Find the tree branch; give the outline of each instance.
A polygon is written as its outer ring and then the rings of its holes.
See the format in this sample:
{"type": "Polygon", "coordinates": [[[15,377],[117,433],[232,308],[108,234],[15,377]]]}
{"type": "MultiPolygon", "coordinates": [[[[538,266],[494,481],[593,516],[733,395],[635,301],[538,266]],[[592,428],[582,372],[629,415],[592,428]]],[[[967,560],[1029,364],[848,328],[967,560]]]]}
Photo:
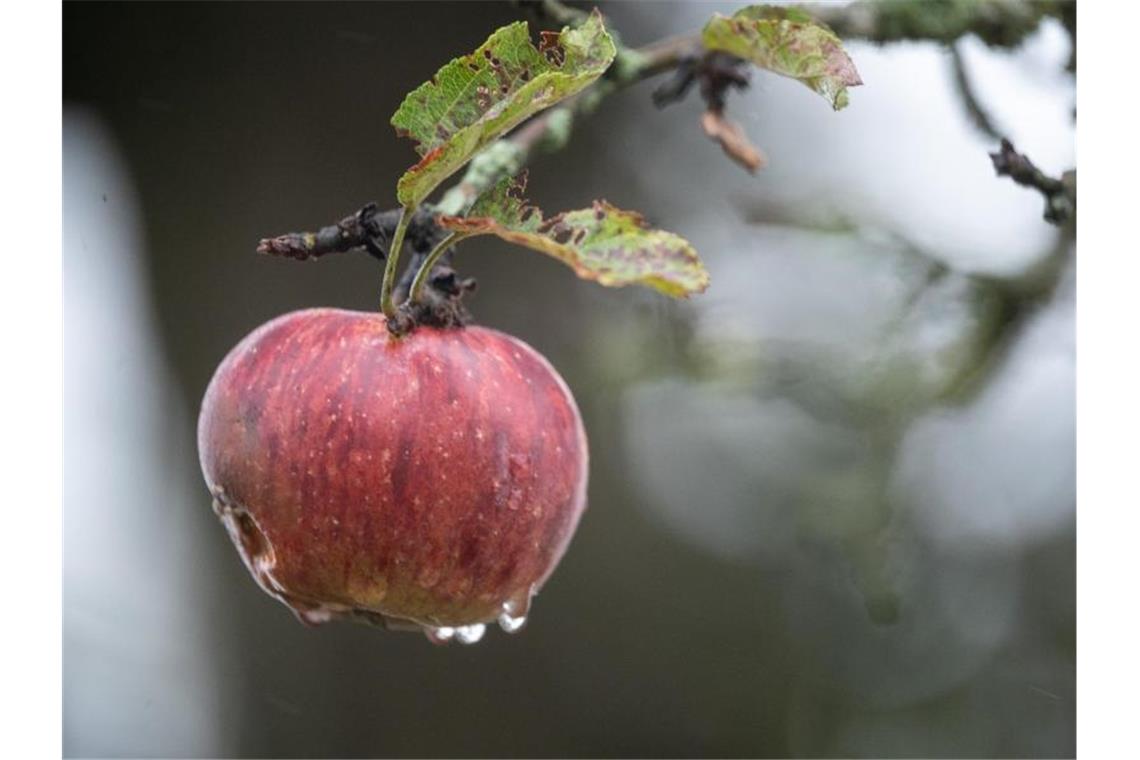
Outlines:
{"type": "MultiPolygon", "coordinates": [[[[517,174],[537,151],[551,152],[560,150],[568,143],[576,118],[593,112],[604,98],[616,91],[669,70],[691,56],[695,45],[699,48],[699,38],[676,36],[638,50],[619,46],[614,63],[602,78],[577,96],[532,118],[509,135],[490,144],[472,159],[460,181],[450,188],[436,205],[422,204],[408,227],[407,238],[413,253],[394,292],[397,299],[405,298],[424,257],[448,234],[434,223],[438,214],[462,215],[477,198],[505,177],[517,174]]],[[[374,202],[354,214],[315,232],[289,233],[259,241],[257,252],[301,260],[363,248],[383,261],[400,213],[400,208],[379,212],[374,202]]],[[[453,248],[440,258],[436,268],[450,266],[453,248]]],[[[540,3],[544,11],[566,7],[549,1],[540,3]]]]}
{"type": "MultiPolygon", "coordinates": [[[[261,240],[256,249],[260,253],[300,260],[317,258],[333,253],[343,253],[364,247],[382,261],[385,257],[385,250],[395,230],[400,214],[399,208],[380,212],[375,203],[369,203],[358,211],[334,224],[322,228],[315,232],[295,232],[261,240]]],[[[430,231],[434,226],[432,222],[433,215],[429,208],[418,210],[410,225],[409,240],[418,249],[414,230],[419,230],[421,234],[430,231]]],[[[420,243],[432,246],[431,240],[420,243]]]]}
{"type": "Polygon", "coordinates": [[[1028,157],[1017,152],[1009,140],[1003,139],[999,152],[989,154],[996,172],[1000,176],[1008,176],[1019,185],[1037,189],[1044,196],[1046,203],[1044,219],[1060,227],[1076,215],[1076,170],[1069,170],[1059,179],[1048,176],[1038,169],[1028,157]]]}
{"type": "Polygon", "coordinates": [[[588,12],[574,8],[556,0],[513,0],[513,4],[528,12],[540,22],[546,22],[554,26],[571,26],[579,24],[589,16],[588,12]]]}
{"type": "Polygon", "coordinates": [[[1003,135],[994,124],[991,118],[976,96],[970,77],[965,68],[963,57],[957,43],[952,43],[948,46],[955,85],[962,104],[974,125],[979,131],[996,140],[1002,139],[1003,135]]]}
{"type": "Polygon", "coordinates": [[[857,38],[879,43],[906,40],[929,40],[949,44],[967,34],[975,34],[988,45],[1002,47],[1015,47],[1038,28],[1040,21],[1046,17],[1064,18],[1068,3],[1063,0],[1041,0],[1037,2],[1025,2],[1021,0],[939,0],[893,0],[889,2],[859,0],[848,5],[812,4],[805,7],[815,18],[827,24],[842,38],[857,38]]]}

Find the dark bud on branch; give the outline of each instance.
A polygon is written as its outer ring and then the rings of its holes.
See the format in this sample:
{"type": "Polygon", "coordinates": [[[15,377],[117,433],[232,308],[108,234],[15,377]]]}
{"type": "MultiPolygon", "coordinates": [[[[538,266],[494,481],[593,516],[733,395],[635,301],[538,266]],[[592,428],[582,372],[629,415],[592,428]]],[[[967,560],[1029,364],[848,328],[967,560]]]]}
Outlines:
{"type": "Polygon", "coordinates": [[[697,76],[701,86],[701,95],[709,109],[721,113],[725,108],[728,91],[732,88],[743,90],[749,86],[750,81],[746,61],[721,52],[716,52],[705,55],[698,69],[697,76]]]}
{"type": "Polygon", "coordinates": [[[468,292],[473,292],[476,288],[476,278],[460,278],[457,272],[449,267],[443,267],[437,266],[430,281],[431,285],[440,292],[448,296],[455,297],[468,292]]]}
{"type": "Polygon", "coordinates": [[[679,63],[672,76],[654,90],[651,96],[655,106],[661,108],[684,99],[696,79],[696,66],[699,59],[697,56],[685,56],[679,63]]]}
{"type": "Polygon", "coordinates": [[[707,108],[701,119],[701,126],[706,135],[719,144],[726,155],[749,172],[754,173],[766,163],[763,153],[753,145],[740,125],[726,117],[725,112],[728,92],[733,88],[743,90],[749,86],[748,70],[744,68],[746,61],[721,52],[712,52],[683,58],[671,78],[653,92],[654,103],[658,108],[683,100],[694,83],[699,83],[699,90],[707,108]]]}
{"type": "Polygon", "coordinates": [[[747,62],[721,51],[683,57],[675,69],[673,76],[654,91],[652,95],[655,106],[663,107],[683,100],[693,84],[699,82],[701,95],[710,110],[720,112],[724,110],[728,90],[733,87],[743,90],[749,86],[748,70],[744,68],[747,62]]]}

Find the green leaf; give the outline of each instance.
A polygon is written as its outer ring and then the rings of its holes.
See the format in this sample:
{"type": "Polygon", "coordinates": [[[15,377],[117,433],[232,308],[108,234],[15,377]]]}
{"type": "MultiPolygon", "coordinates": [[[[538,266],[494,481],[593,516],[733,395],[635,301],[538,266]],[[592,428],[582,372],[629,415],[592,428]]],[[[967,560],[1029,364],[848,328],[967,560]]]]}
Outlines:
{"type": "Polygon", "coordinates": [[[440,216],[437,221],[444,227],[465,236],[489,234],[552,256],[571,267],[580,278],[596,281],[605,286],[645,285],[673,297],[684,297],[705,291],[710,278],[696,252],[686,240],[670,232],[650,228],[639,213],[619,209],[604,201],[595,201],[591,208],[564,212],[545,220],[540,210],[523,200],[526,178],[525,173],[516,178],[506,178],[476,201],[466,217],[440,216]]]}
{"type": "Polygon", "coordinates": [[[557,33],[543,31],[538,48],[531,43],[527,24],[520,21],[496,30],[473,54],[454,59],[407,96],[390,121],[399,135],[413,138],[422,159],[399,179],[397,193],[401,205],[417,206],[444,180],[470,160],[475,153],[529,117],[582,90],[604,73],[614,59],[616,48],[596,9],[580,26],[557,33]]]}
{"type": "Polygon", "coordinates": [[[848,105],[847,87],[861,85],[862,81],[851,59],[843,49],[840,40],[829,27],[813,20],[805,11],[795,8],[756,5],[740,9],[731,18],[716,13],[702,30],[702,42],[707,49],[724,52],[752,62],[759,67],[800,81],[827,99],[836,111],[848,105]]]}

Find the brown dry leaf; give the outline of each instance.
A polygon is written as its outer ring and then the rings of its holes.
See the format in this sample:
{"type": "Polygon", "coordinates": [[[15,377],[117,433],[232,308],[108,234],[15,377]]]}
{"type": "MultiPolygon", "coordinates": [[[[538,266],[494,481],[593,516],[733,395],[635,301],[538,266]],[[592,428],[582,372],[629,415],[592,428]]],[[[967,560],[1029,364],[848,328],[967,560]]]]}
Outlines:
{"type": "Polygon", "coordinates": [[[702,115],[701,124],[703,129],[708,136],[720,144],[725,154],[753,174],[766,164],[766,158],[750,141],[738,123],[728,119],[720,112],[709,110],[702,115]]]}

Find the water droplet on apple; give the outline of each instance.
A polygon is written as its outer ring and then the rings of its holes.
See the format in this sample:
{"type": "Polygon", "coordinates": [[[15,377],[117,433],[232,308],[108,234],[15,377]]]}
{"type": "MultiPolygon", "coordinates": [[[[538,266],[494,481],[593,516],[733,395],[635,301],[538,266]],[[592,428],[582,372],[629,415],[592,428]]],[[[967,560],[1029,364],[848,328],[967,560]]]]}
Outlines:
{"type": "Polygon", "coordinates": [[[485,624],[471,624],[473,625],[461,626],[455,628],[454,638],[463,644],[468,645],[477,643],[484,635],[486,628],[485,624]]]}
{"type": "Polygon", "coordinates": [[[503,603],[501,610],[512,617],[524,617],[528,614],[532,597],[534,596],[533,585],[514,594],[503,603]]]}
{"type": "Polygon", "coordinates": [[[439,627],[425,627],[424,632],[426,636],[433,644],[442,645],[451,641],[456,636],[456,629],[452,627],[443,626],[439,627]]]}
{"type": "Polygon", "coordinates": [[[526,616],[520,616],[514,617],[504,610],[499,616],[497,620],[499,626],[505,633],[512,634],[518,632],[525,624],[527,620],[526,616]]]}
{"type": "Polygon", "coordinates": [[[306,625],[311,626],[321,625],[332,620],[333,616],[331,611],[322,607],[317,607],[312,609],[302,609],[294,608],[295,615],[306,625]]]}
{"type": "Polygon", "coordinates": [[[503,631],[509,634],[516,633],[525,625],[533,592],[530,587],[515,595],[503,603],[501,612],[497,619],[498,624],[503,631]]]}

